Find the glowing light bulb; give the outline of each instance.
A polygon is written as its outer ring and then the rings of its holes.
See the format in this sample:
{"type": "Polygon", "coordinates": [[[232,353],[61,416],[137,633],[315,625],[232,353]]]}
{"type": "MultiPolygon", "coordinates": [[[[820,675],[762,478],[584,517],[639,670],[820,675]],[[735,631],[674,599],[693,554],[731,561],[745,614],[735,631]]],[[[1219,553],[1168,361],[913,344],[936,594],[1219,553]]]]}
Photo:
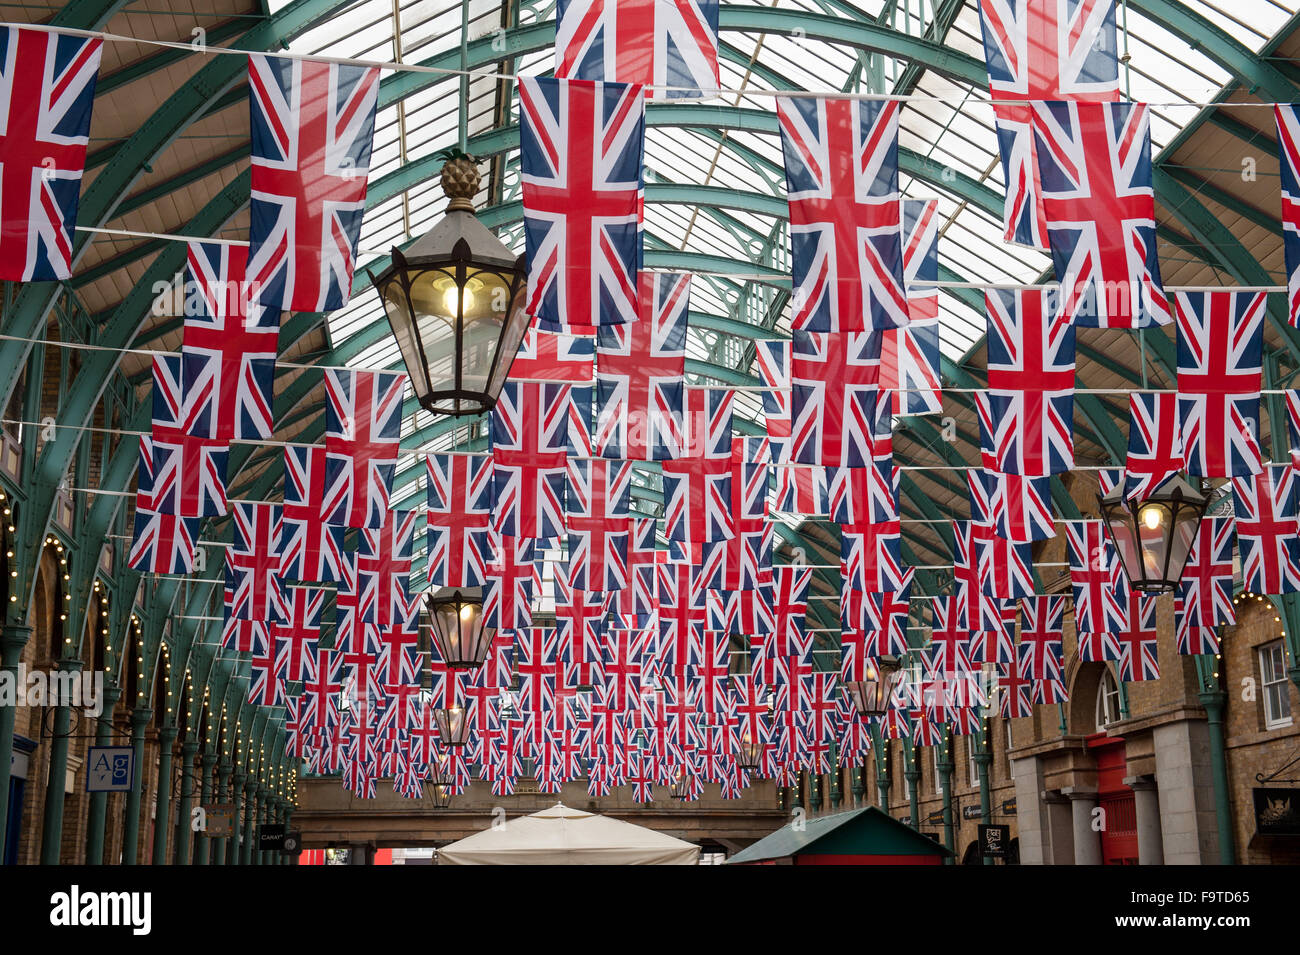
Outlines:
{"type": "Polygon", "coordinates": [[[449,314],[456,315],[458,303],[463,306],[464,311],[469,312],[474,307],[474,297],[472,291],[467,287],[462,290],[453,285],[446,288],[443,295],[443,301],[444,307],[449,314]]]}
{"type": "Polygon", "coordinates": [[[1162,522],[1162,513],[1159,508],[1148,506],[1140,512],[1141,519],[1146,528],[1150,530],[1155,530],[1159,528],[1162,522]]]}
{"type": "Polygon", "coordinates": [[[459,614],[462,620],[467,621],[473,618],[474,614],[474,607],[468,604],[461,607],[459,614]]]}

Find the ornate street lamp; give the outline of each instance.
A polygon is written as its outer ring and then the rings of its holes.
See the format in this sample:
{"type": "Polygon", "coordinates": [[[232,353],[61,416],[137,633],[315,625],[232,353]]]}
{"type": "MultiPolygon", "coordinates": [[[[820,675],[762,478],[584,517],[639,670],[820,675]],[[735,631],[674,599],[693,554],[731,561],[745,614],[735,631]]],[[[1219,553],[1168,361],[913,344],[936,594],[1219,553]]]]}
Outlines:
{"type": "Polygon", "coordinates": [[[475,215],[473,201],[481,181],[474,158],[456,150],[449,150],[441,173],[443,189],[450,200],[444,218],[404,252],[393,248],[391,265],[371,280],[380,296],[409,375],[414,393],[422,406],[432,412],[456,416],[478,414],[493,408],[530,321],[525,309],[526,273],[524,256],[515,256],[475,215]]]}
{"type": "Polygon", "coordinates": [[[438,753],[433,760],[430,769],[430,775],[427,788],[435,808],[440,809],[445,809],[449,807],[452,796],[453,781],[450,771],[450,760],[447,753],[438,753]]]}
{"type": "Polygon", "coordinates": [[[695,772],[683,765],[678,767],[676,775],[670,787],[670,794],[671,798],[684,801],[692,798],[695,784],[695,772]]]}
{"type": "Polygon", "coordinates": [[[761,767],[764,744],[761,738],[752,733],[746,726],[742,726],[739,732],[738,744],[736,756],[737,764],[740,769],[755,772],[761,767]]]}
{"type": "Polygon", "coordinates": [[[902,674],[900,663],[897,657],[883,656],[874,661],[867,660],[864,679],[845,682],[843,686],[853,706],[861,717],[882,717],[888,712],[894,690],[902,674]]]}
{"type": "Polygon", "coordinates": [[[438,729],[440,742],[446,747],[462,747],[467,744],[470,731],[470,722],[467,717],[467,708],[462,705],[455,705],[451,707],[438,707],[433,709],[433,715],[438,729]]]}
{"type": "Polygon", "coordinates": [[[1178,473],[1146,496],[1125,501],[1122,481],[1099,499],[1105,523],[1132,587],[1142,592],[1164,592],[1174,590],[1196,539],[1210,496],[1178,473]]]}
{"type": "Polygon", "coordinates": [[[431,621],[433,639],[445,665],[453,669],[473,670],[481,667],[486,659],[497,631],[486,626],[481,597],[476,593],[447,588],[426,598],[431,621]]]}

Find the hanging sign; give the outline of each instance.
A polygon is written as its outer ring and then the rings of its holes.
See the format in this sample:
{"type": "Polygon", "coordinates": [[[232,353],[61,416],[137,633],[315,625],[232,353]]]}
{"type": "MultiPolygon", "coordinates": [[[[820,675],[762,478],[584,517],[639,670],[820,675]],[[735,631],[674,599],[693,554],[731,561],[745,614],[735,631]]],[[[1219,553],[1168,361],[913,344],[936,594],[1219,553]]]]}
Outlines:
{"type": "Polygon", "coordinates": [[[988,825],[980,824],[978,828],[978,839],[981,855],[988,858],[1005,858],[1010,838],[1009,827],[1005,825],[988,825]]]}

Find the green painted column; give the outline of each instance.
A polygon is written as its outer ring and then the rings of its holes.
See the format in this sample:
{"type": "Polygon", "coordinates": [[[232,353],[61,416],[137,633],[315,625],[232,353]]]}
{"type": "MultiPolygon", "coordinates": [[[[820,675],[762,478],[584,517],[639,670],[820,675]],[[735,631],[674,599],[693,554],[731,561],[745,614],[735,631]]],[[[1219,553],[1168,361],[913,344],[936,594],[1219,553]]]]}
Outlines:
{"type": "Polygon", "coordinates": [[[1234,829],[1230,801],[1226,753],[1224,722],[1224,710],[1226,702],[1226,693],[1218,689],[1201,691],[1199,700],[1206,710],[1210,745],[1211,767],[1219,845],[1219,863],[1225,865],[1237,864],[1234,829]]]}
{"type": "Polygon", "coordinates": [[[889,801],[889,780],[887,771],[888,741],[877,738],[874,749],[875,759],[877,798],[879,808],[888,814],[890,808],[889,801]]]}
{"type": "Polygon", "coordinates": [[[234,772],[231,778],[231,784],[229,801],[234,807],[231,836],[225,842],[224,865],[235,865],[240,864],[243,798],[246,775],[240,772],[234,772]]]}
{"type": "Polygon", "coordinates": [[[254,830],[253,854],[252,861],[254,865],[266,865],[268,853],[261,848],[259,834],[260,828],[268,823],[268,814],[269,810],[267,790],[265,786],[259,785],[256,794],[256,804],[257,808],[256,819],[257,824],[254,830]]]}
{"type": "Polygon", "coordinates": [[[145,729],[152,716],[152,709],[148,707],[136,707],[131,711],[130,718],[132,733],[131,741],[133,752],[134,773],[132,786],[127,795],[123,836],[123,852],[122,865],[137,865],[139,858],[139,845],[140,819],[144,770],[145,729]]]}
{"type": "MultiPolygon", "coordinates": [[[[85,862],[89,865],[100,865],[104,863],[104,848],[106,828],[108,793],[102,792],[90,793],[88,815],[88,826],[85,862]]],[[[105,686],[103,693],[103,710],[98,718],[95,737],[95,746],[108,746],[112,741],[114,711],[122,692],[118,686],[105,686]]]]}
{"type": "MultiPolygon", "coordinates": [[[[40,861],[42,865],[59,865],[61,853],[69,737],[71,732],[71,701],[61,694],[53,708],[53,722],[48,773],[43,814],[40,861]]],[[[83,664],[79,659],[63,659],[56,664],[58,673],[80,674],[83,664]]]]}
{"type": "MultiPolygon", "coordinates": [[[[981,822],[986,825],[990,825],[992,820],[991,805],[991,798],[989,782],[989,776],[992,760],[992,756],[982,744],[979,752],[974,755],[974,760],[977,768],[981,816],[981,822]]],[[[983,858],[983,865],[995,865],[995,860],[987,856],[983,858]]]]}
{"type": "MultiPolygon", "coordinates": [[[[277,807],[276,818],[277,822],[286,827],[286,832],[288,831],[289,813],[288,806],[285,800],[281,797],[277,797],[277,807]]],[[[282,850],[277,853],[277,861],[279,865],[288,865],[290,857],[286,851],[282,850]]]]}
{"type": "Polygon", "coordinates": [[[830,808],[836,812],[842,804],[842,797],[838,748],[836,744],[832,743],[830,757],[830,764],[831,768],[829,782],[830,787],[829,798],[830,808]]]}
{"type": "MultiPolygon", "coordinates": [[[[204,752],[200,758],[201,779],[200,796],[200,806],[207,806],[213,802],[213,775],[217,760],[216,754],[212,752],[204,752]]],[[[212,841],[204,831],[197,835],[194,864],[202,866],[208,864],[209,856],[212,851],[212,841]]]]}
{"type": "MultiPolygon", "coordinates": [[[[233,769],[230,759],[221,756],[217,761],[215,794],[213,801],[217,803],[235,803],[229,787],[231,775],[233,769]]],[[[211,860],[212,865],[227,865],[227,847],[228,841],[226,837],[212,839],[211,860]]]]}
{"type": "Polygon", "coordinates": [[[153,844],[152,865],[167,865],[166,853],[170,824],[173,748],[177,733],[177,728],[170,726],[165,726],[159,729],[159,767],[153,844]]]}
{"type": "Polygon", "coordinates": [[[905,741],[904,750],[907,765],[904,773],[905,779],[908,784],[908,795],[911,824],[914,829],[920,832],[919,807],[919,785],[921,777],[920,767],[916,764],[914,748],[910,746],[910,740],[905,741]]]}
{"type": "Polygon", "coordinates": [[[955,833],[952,798],[952,781],[954,766],[952,751],[951,733],[949,731],[946,735],[936,765],[942,790],[942,812],[944,845],[954,856],[949,859],[949,863],[955,861],[955,833]]]}
{"type": "MultiPolygon", "coordinates": [[[[0,859],[4,858],[6,850],[5,842],[8,830],[7,822],[16,711],[16,706],[0,706],[0,859]]],[[[16,671],[23,650],[34,629],[30,626],[10,623],[0,633],[0,667],[11,672],[11,679],[16,680],[16,671]]]]}
{"type": "Polygon", "coordinates": [[[187,740],[182,746],[182,768],[180,800],[178,810],[176,832],[176,844],[174,850],[174,865],[188,865],[190,861],[190,852],[193,839],[191,821],[193,790],[194,758],[198,748],[197,744],[187,740]]]}
{"type": "Polygon", "coordinates": [[[240,846],[239,857],[239,865],[252,865],[254,860],[255,830],[255,822],[258,811],[257,791],[258,787],[256,781],[249,779],[244,784],[244,803],[243,840],[240,846]]]}
{"type": "Polygon", "coordinates": [[[865,764],[851,769],[850,782],[853,808],[859,808],[863,805],[865,797],[865,785],[864,781],[866,770],[865,764]]]}

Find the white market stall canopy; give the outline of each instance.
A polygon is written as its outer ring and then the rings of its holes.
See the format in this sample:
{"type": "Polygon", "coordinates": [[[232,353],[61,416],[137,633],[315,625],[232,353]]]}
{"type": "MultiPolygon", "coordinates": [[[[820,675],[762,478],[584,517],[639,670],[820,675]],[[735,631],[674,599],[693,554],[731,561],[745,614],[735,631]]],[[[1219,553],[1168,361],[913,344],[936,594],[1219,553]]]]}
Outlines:
{"type": "Polygon", "coordinates": [[[462,865],[692,865],[697,863],[700,847],[653,830],[609,817],[569,808],[557,803],[555,807],[509,821],[503,826],[486,830],[451,844],[438,851],[439,864],[462,865]]]}

